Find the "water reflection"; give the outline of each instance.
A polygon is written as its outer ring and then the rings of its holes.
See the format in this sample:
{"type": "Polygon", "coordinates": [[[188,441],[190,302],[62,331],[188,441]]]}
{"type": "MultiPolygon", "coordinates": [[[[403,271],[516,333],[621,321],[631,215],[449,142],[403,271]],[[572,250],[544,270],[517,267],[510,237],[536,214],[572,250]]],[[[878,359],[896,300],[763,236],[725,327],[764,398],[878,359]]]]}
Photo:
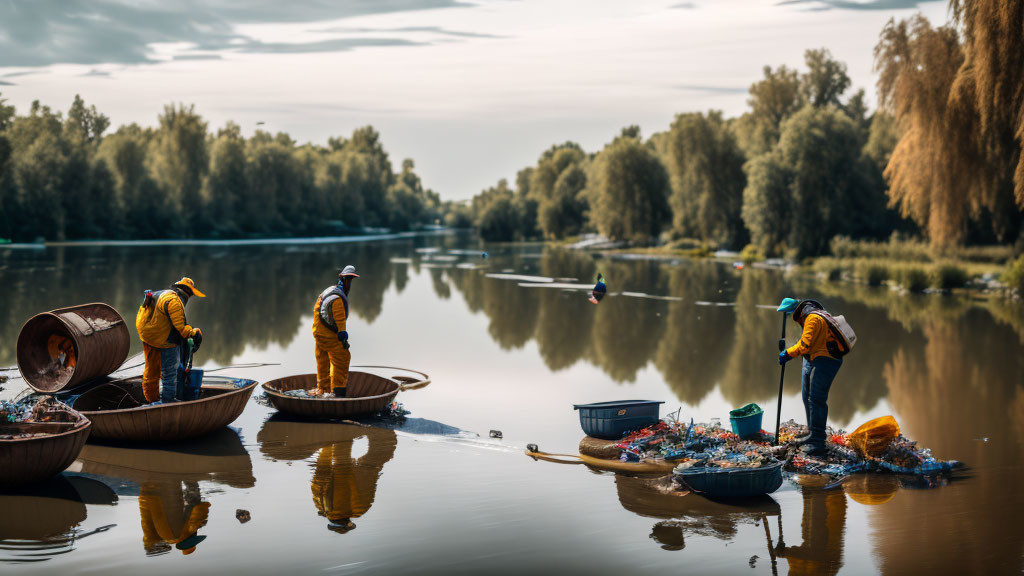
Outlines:
{"type": "Polygon", "coordinates": [[[310,484],[313,502],[319,516],[325,517],[328,530],[343,534],[357,528],[352,519],[360,518],[370,510],[376,494],[377,484],[384,467],[394,456],[397,445],[397,436],[394,430],[334,423],[295,421],[276,415],[266,421],[257,437],[261,453],[272,459],[288,461],[313,460],[313,472],[310,484]],[[354,452],[359,439],[365,439],[367,443],[366,454],[359,455],[354,452]]]}
{"type": "MultiPolygon", "coordinates": [[[[352,313],[366,326],[383,312],[384,295],[392,286],[400,294],[410,282],[411,274],[426,273],[439,300],[459,292],[469,313],[485,315],[488,335],[504,350],[520,349],[533,340],[547,368],[558,372],[582,361],[597,366],[614,382],[632,382],[648,365],[655,367],[680,401],[693,405],[717,389],[733,405],[772,399],[777,388],[775,359],[780,316],[766,307],[787,294],[818,298],[850,319],[860,336],[857,350],[845,365],[830,394],[830,420],[839,426],[856,425],[853,415],[871,410],[898,385],[890,375],[915,371],[909,366],[933,347],[952,358],[957,350],[977,350],[992,361],[965,361],[979,381],[1012,388],[1004,405],[1024,413],[1024,353],[1024,304],[975,302],[959,297],[897,296],[887,289],[816,281],[752,267],[738,272],[723,263],[707,260],[670,262],[597,258],[589,254],[553,247],[517,246],[494,252],[483,270],[477,256],[453,248],[465,245],[464,238],[442,238],[329,246],[176,247],[153,255],[152,249],[116,247],[53,248],[42,251],[0,251],[0,269],[11,269],[4,279],[13,297],[0,300],[0,364],[13,364],[17,331],[31,313],[69,304],[60,298],[62,286],[74,285],[77,299],[109,301],[128,318],[136,310],[143,287],[160,287],[185,272],[210,288],[213,296],[189,308],[190,319],[205,330],[204,358],[226,365],[246,347],[288,346],[299,332],[319,289],[333,281],[335,269],[354,261],[363,273],[352,295],[352,313]],[[580,281],[604,273],[611,293],[598,308],[586,303],[588,291],[521,287],[516,282],[485,277],[488,268],[580,281]],[[623,291],[679,298],[671,301],[620,296],[623,291]],[[252,306],[243,291],[258,291],[261,306],[252,306]],[[438,249],[429,253],[414,249],[427,242],[438,249]],[[728,306],[701,306],[701,302],[735,304],[728,306]],[[981,338],[994,347],[974,345],[981,338]]],[[[797,394],[799,371],[791,370],[786,393],[797,394]]],[[[930,362],[915,365],[941,377],[948,373],[930,362]]],[[[1017,417],[1016,435],[1024,440],[1024,426],[1017,417]]],[[[790,341],[796,337],[796,325],[788,326],[790,341]]]]}
{"type": "Polygon", "coordinates": [[[35,486],[0,493],[0,563],[30,563],[41,562],[73,551],[77,542],[83,538],[109,530],[113,525],[101,526],[86,530],[81,528],[87,519],[89,506],[111,506],[117,504],[118,498],[114,491],[101,482],[89,478],[64,474],[35,486]]]}
{"type": "Polygon", "coordinates": [[[768,496],[731,502],[711,500],[699,495],[676,489],[668,479],[650,479],[617,474],[615,480],[619,503],[627,510],[640,516],[664,519],[652,528],[651,538],[667,550],[684,550],[686,535],[710,537],[729,542],[736,537],[739,525],[759,523],[768,517],[779,517],[782,509],[775,500],[768,496]]]}
{"type": "Polygon", "coordinates": [[[82,472],[103,477],[118,485],[128,481],[127,493],[137,492],[142,531],[143,548],[147,556],[166,554],[175,549],[186,555],[194,553],[207,536],[199,532],[207,523],[211,506],[200,490],[199,482],[208,482],[241,489],[252,488],[255,484],[251,460],[237,433],[228,427],[198,439],[184,443],[141,448],[118,445],[86,444],[78,460],[82,472]]]}

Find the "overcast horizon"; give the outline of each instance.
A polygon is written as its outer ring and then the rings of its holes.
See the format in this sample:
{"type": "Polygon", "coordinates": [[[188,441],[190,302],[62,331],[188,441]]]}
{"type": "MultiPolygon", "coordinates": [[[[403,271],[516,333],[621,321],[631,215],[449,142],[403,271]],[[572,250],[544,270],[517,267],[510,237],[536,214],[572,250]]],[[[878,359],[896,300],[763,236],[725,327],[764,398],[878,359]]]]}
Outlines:
{"type": "Polygon", "coordinates": [[[151,1],[136,3],[96,0],[17,2],[0,3],[0,94],[24,114],[33,100],[65,112],[76,93],[110,117],[114,127],[133,122],[152,127],[165,103],[193,103],[213,131],[234,120],[248,137],[259,127],[319,144],[369,123],[378,129],[394,164],[412,157],[425,184],[447,199],[465,199],[530,164],[551,144],[572,140],[595,152],[625,125],[639,124],[645,137],[666,128],[678,112],[720,109],[729,117],[744,112],[749,84],[760,78],[763,65],[802,67],[804,50],[825,47],[847,65],[854,89],[865,88],[873,108],[875,97],[872,52],[884,22],[920,11],[936,25],[947,21],[946,1],[876,0],[642,0],[626,5],[612,1],[550,0],[540,1],[382,0],[272,2],[184,1],[170,7],[151,1]]]}

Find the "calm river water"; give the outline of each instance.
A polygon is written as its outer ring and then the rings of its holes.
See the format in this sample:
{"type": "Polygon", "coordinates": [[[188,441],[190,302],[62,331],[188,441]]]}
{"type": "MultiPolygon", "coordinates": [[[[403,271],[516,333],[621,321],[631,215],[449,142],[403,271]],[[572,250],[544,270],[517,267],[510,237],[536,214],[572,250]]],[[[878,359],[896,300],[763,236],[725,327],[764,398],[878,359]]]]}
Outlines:
{"type": "MultiPolygon", "coordinates": [[[[344,264],[355,264],[362,275],[351,292],[352,364],[388,364],[424,370],[434,378],[430,387],[398,396],[411,413],[403,426],[372,428],[290,421],[253,400],[232,428],[180,446],[148,447],[89,444],[69,471],[48,485],[0,496],[0,570],[4,573],[162,573],[341,574],[368,573],[521,574],[543,570],[572,574],[698,573],[703,574],[1019,573],[1024,567],[1024,313],[1020,304],[950,296],[913,296],[750,268],[736,272],[725,262],[611,259],[535,245],[481,246],[467,237],[437,236],[357,243],[242,246],[59,247],[0,251],[0,366],[12,366],[18,329],[35,312],[99,300],[114,305],[131,324],[144,291],[190,275],[210,297],[189,302],[188,316],[206,335],[197,366],[276,361],[280,366],[225,372],[262,381],[314,370],[310,327],[312,303],[344,264]],[[765,408],[765,428],[775,423],[779,314],[767,308],[792,295],[819,299],[853,323],[861,340],[831,388],[829,424],[850,429],[875,416],[895,414],[906,435],[944,457],[970,464],[959,480],[929,490],[889,475],[860,478],[829,492],[788,482],[760,506],[744,508],[714,503],[697,496],[668,497],[642,480],[530,459],[522,451],[529,441],[546,451],[575,453],[582,434],[573,403],[635,398],[664,400],[663,414],[681,407],[683,418],[728,420],[728,409],[755,401],[765,408]],[[541,275],[567,283],[590,283],[599,270],[607,277],[610,295],[598,307],[587,302],[585,291],[520,286],[516,280],[487,277],[488,272],[541,275]],[[328,518],[349,517],[356,527],[344,533],[328,529],[328,518]],[[488,430],[502,430],[504,439],[489,439],[488,430]],[[769,540],[779,559],[772,567],[769,540]]],[[[788,372],[782,418],[802,418],[797,369],[788,372]]],[[[13,379],[0,396],[8,399],[23,388],[13,379]]]]}

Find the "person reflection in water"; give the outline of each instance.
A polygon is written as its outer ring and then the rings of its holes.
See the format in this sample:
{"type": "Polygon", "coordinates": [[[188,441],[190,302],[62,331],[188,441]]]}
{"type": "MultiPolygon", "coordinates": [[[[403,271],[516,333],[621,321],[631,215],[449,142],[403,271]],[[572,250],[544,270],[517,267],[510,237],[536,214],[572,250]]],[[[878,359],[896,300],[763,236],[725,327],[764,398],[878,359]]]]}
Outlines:
{"type": "Polygon", "coordinates": [[[845,522],[847,505],[845,492],[841,490],[825,490],[815,487],[802,487],[803,513],[801,525],[801,534],[803,541],[799,546],[790,546],[780,545],[776,555],[787,560],[790,575],[804,575],[837,574],[842,566],[845,522]]]}
{"type": "Polygon", "coordinates": [[[343,534],[357,528],[351,519],[360,517],[369,510],[374,500],[378,481],[384,465],[393,458],[397,445],[397,438],[393,430],[370,430],[365,436],[369,443],[368,452],[359,458],[352,458],[354,439],[332,444],[321,449],[317,457],[311,486],[313,500],[320,516],[327,517],[329,530],[343,534]]]}
{"type": "Polygon", "coordinates": [[[198,482],[189,481],[184,483],[184,488],[180,482],[154,483],[143,483],[140,488],[139,503],[144,545],[147,555],[159,555],[170,551],[172,544],[185,555],[191,554],[196,550],[196,546],[207,537],[198,535],[199,529],[206,525],[209,514],[210,503],[201,500],[198,482]]]}

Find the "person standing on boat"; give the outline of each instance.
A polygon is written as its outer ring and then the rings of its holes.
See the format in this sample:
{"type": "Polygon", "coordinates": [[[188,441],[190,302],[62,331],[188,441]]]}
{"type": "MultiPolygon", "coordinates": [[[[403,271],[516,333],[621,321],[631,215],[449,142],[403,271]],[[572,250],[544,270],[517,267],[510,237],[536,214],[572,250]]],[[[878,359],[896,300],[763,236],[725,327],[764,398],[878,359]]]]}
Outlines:
{"type": "Polygon", "coordinates": [[[317,389],[310,392],[314,395],[333,393],[335,397],[344,397],[346,393],[350,361],[349,345],[346,324],[349,313],[348,297],[353,279],[359,277],[354,266],[348,264],[340,274],[337,285],[324,290],[317,299],[314,307],[313,330],[317,371],[317,389]]]}
{"type": "Polygon", "coordinates": [[[802,334],[798,343],[779,353],[779,364],[783,365],[794,357],[803,356],[802,377],[802,398],[811,435],[798,440],[797,444],[807,444],[809,449],[808,454],[812,456],[821,456],[827,454],[826,439],[826,429],[828,410],[827,400],[831,385],[842,364],[838,341],[821,315],[812,312],[824,312],[823,306],[815,300],[803,300],[793,309],[793,320],[802,326],[802,334]]]}
{"type": "Polygon", "coordinates": [[[145,361],[143,376],[143,392],[147,402],[171,402],[175,400],[181,354],[180,347],[192,338],[196,350],[203,340],[201,330],[188,324],[185,315],[185,306],[191,296],[205,297],[204,293],[198,290],[192,278],[184,277],[166,290],[155,292],[147,290],[144,301],[137,314],[136,328],[142,342],[145,361]]]}

